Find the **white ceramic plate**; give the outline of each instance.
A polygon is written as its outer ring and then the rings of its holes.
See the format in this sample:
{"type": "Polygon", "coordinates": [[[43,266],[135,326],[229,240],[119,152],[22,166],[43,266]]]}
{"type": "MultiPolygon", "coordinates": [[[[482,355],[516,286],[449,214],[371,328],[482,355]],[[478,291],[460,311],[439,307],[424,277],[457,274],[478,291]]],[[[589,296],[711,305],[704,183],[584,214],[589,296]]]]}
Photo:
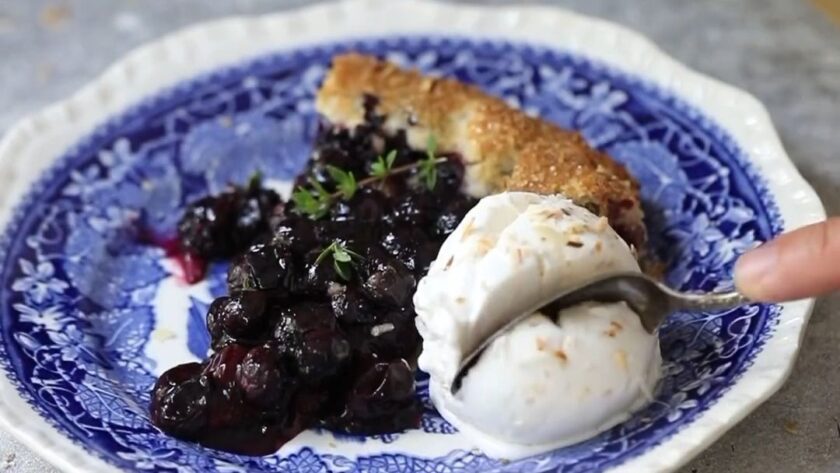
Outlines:
{"type": "Polygon", "coordinates": [[[25,444],[63,470],[77,472],[128,470],[425,471],[670,471],[692,458],[779,388],[792,367],[813,301],[754,307],[728,313],[675,317],[661,332],[667,372],[654,404],[627,422],[587,442],[512,464],[484,457],[430,409],[420,431],[366,439],[337,437],[325,432],[307,432],[273,456],[251,459],[212,451],[167,438],[149,426],[145,408],[153,376],[176,362],[194,359],[203,347],[200,309],[219,288],[220,267],[205,285],[178,287],[161,252],[126,241],[118,229],[125,219],[142,213],[164,229],[189,198],[261,168],[281,183],[289,180],[304,159],[313,120],[312,95],[333,53],[355,48],[475,83],[525,109],[582,132],[591,142],[625,163],[641,182],[656,248],[674,257],[667,279],[681,288],[724,289],[732,284],[728,276],[737,253],[775,234],[825,218],[822,205],[787,157],[763,107],[750,95],[686,69],[638,35],[619,26],[556,9],[536,7],[483,8],[410,1],[355,0],[255,18],[231,18],[186,29],[135,50],[75,95],[15,124],[0,144],[0,176],[7,185],[0,195],[3,271],[0,307],[0,363],[8,376],[0,380],[0,420],[25,444]],[[218,126],[222,117],[234,126],[218,126]]]}

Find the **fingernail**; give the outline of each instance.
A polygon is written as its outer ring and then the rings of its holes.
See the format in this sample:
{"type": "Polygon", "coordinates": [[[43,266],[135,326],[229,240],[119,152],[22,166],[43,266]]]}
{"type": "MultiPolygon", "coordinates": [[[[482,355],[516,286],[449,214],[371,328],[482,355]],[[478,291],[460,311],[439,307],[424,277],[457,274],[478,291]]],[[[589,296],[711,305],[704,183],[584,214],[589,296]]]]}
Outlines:
{"type": "Polygon", "coordinates": [[[773,241],[760,246],[757,248],[746,253],[737,260],[734,270],[735,285],[741,293],[755,300],[760,300],[764,299],[763,288],[765,284],[767,276],[771,274],[774,267],[778,264],[779,256],[777,246],[773,241]]]}

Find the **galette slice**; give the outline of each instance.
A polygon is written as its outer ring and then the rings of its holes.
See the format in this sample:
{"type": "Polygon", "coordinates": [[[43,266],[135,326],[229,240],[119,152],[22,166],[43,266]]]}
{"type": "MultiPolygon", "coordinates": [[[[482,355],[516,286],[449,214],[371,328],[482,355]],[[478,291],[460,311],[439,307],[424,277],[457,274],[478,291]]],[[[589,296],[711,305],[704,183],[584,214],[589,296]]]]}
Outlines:
{"type": "Polygon", "coordinates": [[[640,250],[644,248],[646,236],[638,184],[621,165],[605,154],[590,147],[579,133],[563,129],[549,122],[530,116],[473,86],[452,79],[426,76],[417,71],[404,69],[371,56],[352,53],[336,57],[317,97],[317,109],[331,124],[349,128],[364,124],[372,113],[381,120],[383,129],[390,134],[404,133],[410,147],[424,149],[430,135],[435,137],[439,150],[457,154],[465,164],[465,192],[476,198],[504,190],[520,190],[546,194],[561,193],[597,214],[607,217],[612,227],[630,244],[640,250]]]}

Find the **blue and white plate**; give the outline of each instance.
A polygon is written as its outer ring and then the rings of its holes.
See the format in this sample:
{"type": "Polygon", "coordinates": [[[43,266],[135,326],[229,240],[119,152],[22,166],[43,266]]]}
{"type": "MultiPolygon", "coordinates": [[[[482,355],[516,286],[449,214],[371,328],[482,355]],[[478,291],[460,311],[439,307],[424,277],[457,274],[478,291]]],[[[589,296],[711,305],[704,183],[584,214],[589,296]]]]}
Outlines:
{"type": "Polygon", "coordinates": [[[653,403],[628,421],[586,442],[514,463],[485,457],[428,406],[419,431],[373,437],[337,436],[325,431],[307,431],[274,455],[258,458],[222,453],[170,438],[156,430],[148,421],[149,390],[157,374],[175,364],[203,357],[208,347],[203,318],[209,300],[223,291],[224,264],[214,267],[209,281],[192,287],[182,283],[161,250],[137,242],[138,224],[171,233],[180,210],[191,200],[260,170],[284,189],[306,160],[315,122],[313,97],[334,53],[359,50],[475,84],[525,110],[582,133],[593,144],[624,163],[641,182],[653,242],[660,255],[669,258],[668,282],[683,289],[724,290],[731,287],[730,271],[736,255],[776,234],[824,218],[820,203],[785,154],[762,106],[748,95],[687,70],[631,31],[559,10],[533,7],[481,8],[406,1],[354,0],[265,17],[236,18],[194,27],[134,51],[75,96],[15,125],[0,145],[0,175],[7,186],[0,194],[2,281],[0,285],[0,420],[29,446],[62,469],[75,472],[128,471],[437,472],[510,472],[669,471],[684,463],[774,392],[791,368],[813,302],[753,306],[724,313],[673,317],[660,331],[666,371],[653,403]]]}

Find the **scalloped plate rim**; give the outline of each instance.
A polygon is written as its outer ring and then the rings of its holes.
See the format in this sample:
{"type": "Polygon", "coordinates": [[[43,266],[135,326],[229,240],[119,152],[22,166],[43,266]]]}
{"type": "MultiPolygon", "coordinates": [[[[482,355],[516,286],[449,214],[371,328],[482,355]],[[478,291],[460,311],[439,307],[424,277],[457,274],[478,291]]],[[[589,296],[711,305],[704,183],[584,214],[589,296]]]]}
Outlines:
{"type": "MultiPolygon", "coordinates": [[[[701,110],[732,136],[759,169],[777,202],[787,230],[825,218],[825,211],[811,186],[803,179],[783,149],[765,108],[752,95],[686,68],[637,33],[620,26],[553,7],[480,7],[405,0],[348,0],[253,17],[231,17],[191,26],[139,47],[118,60],[101,75],[67,99],[54,104],[13,124],[0,142],[0,176],[13,185],[0,195],[0,222],[4,227],[27,189],[56,159],[100,122],[151,94],[206,72],[270,52],[315,43],[375,35],[433,33],[434,20],[444,16],[453,22],[447,33],[474,38],[528,41],[595,59],[660,86],[701,110]],[[413,9],[409,25],[386,13],[413,9]],[[329,32],[318,31],[305,21],[317,24],[325,18],[331,22],[329,32]],[[276,33],[283,27],[296,27],[298,38],[276,33]],[[369,21],[371,13],[389,21],[369,21]],[[489,35],[487,25],[497,27],[489,35]],[[29,154],[35,161],[19,158],[29,154]]],[[[740,380],[709,409],[661,444],[617,467],[611,471],[665,471],[675,469],[696,455],[775,392],[789,376],[815,300],[811,299],[783,305],[777,329],[740,380]]],[[[19,395],[10,381],[0,376],[0,424],[38,454],[65,471],[112,471],[116,468],[91,455],[49,425],[19,395]]]]}

